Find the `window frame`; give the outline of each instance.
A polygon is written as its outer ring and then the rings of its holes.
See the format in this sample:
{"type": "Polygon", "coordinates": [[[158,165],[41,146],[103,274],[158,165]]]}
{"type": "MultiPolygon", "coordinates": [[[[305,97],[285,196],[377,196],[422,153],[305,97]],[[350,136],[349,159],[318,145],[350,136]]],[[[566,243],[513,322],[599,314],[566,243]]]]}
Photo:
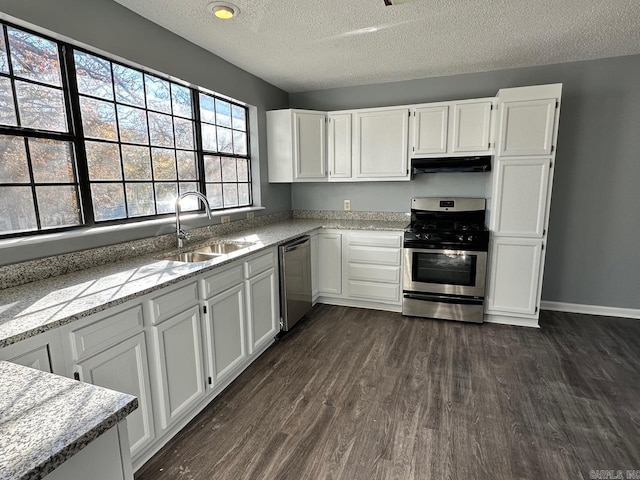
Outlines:
{"type": "MultiPolygon", "coordinates": [[[[198,191],[206,195],[207,182],[204,164],[205,155],[247,159],[248,170],[249,204],[211,209],[216,213],[254,207],[251,146],[250,139],[250,106],[231,98],[133,63],[68,41],[57,39],[33,29],[0,19],[0,25],[23,31],[53,42],[57,47],[60,65],[61,84],[66,112],[67,132],[56,132],[16,126],[0,125],[0,134],[21,138],[26,142],[31,138],[62,140],[72,144],[72,158],[75,170],[76,192],[80,223],[76,225],[43,229],[35,195],[35,186],[50,185],[33,182],[32,163],[28,152],[28,166],[32,182],[20,186],[31,186],[38,229],[7,233],[0,232],[0,241],[20,237],[37,237],[42,235],[158,220],[175,217],[175,212],[159,213],[129,217],[129,205],[125,194],[124,204],[128,217],[106,220],[96,220],[91,193],[91,183],[107,183],[111,181],[90,181],[89,170],[85,141],[104,141],[84,136],[80,102],[81,97],[99,99],[95,96],[81,94],[78,87],[74,51],[91,55],[116,65],[120,65],[140,72],[143,76],[148,75],[189,89],[193,116],[188,120],[193,122],[194,134],[193,152],[196,165],[196,179],[181,182],[177,170],[175,180],[166,181],[176,185],[179,194],[179,183],[197,183],[198,191]],[[203,148],[201,113],[199,99],[201,93],[243,109],[245,114],[246,142],[247,148],[246,155],[210,151],[203,148]]],[[[11,78],[14,108],[19,116],[14,78],[6,27],[1,29],[9,62],[10,74],[1,74],[6,78],[11,78]]],[[[153,189],[154,207],[157,212],[156,189],[157,182],[153,177],[153,164],[151,163],[153,189]]],[[[127,184],[140,183],[144,181],[128,182],[123,175],[122,179],[112,182],[122,184],[125,192],[127,184]]],[[[122,142],[118,133],[118,138],[110,143],[117,145],[119,153],[122,146],[131,143],[122,142]]],[[[204,206],[198,201],[198,208],[186,211],[192,213],[204,213],[204,206]]],[[[118,103],[114,92],[114,99],[109,101],[117,111],[118,103]]],[[[160,113],[149,108],[145,101],[144,112],[160,113]]],[[[175,115],[172,106],[171,118],[187,118],[180,115],[175,115]]],[[[177,147],[174,141],[173,152],[187,150],[177,147]]],[[[37,84],[42,82],[26,79],[25,81],[37,84]]],[[[147,147],[154,148],[149,137],[147,147]]],[[[116,128],[119,134],[119,126],[116,113],[116,128]]],[[[9,182],[1,186],[13,186],[9,182]]],[[[151,126],[147,125],[148,134],[151,126]]],[[[120,165],[124,164],[121,156],[120,165]]]]}

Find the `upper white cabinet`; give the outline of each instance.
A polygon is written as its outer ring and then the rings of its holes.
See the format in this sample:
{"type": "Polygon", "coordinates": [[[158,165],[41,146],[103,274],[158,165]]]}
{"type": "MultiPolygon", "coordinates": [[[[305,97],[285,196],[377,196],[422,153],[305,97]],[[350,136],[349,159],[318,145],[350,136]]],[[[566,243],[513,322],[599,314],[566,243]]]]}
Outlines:
{"type": "Polygon", "coordinates": [[[409,108],[398,108],[369,109],[356,111],[354,115],[354,151],[356,175],[357,179],[378,180],[409,180],[408,157],[408,136],[409,108]]]}
{"type": "Polygon", "coordinates": [[[486,100],[484,101],[458,102],[453,104],[453,114],[451,136],[451,154],[488,153],[491,149],[491,144],[490,140],[491,132],[491,119],[493,100],[486,100]]]}
{"type": "Polygon", "coordinates": [[[494,235],[499,236],[533,237],[541,238],[544,233],[548,187],[551,168],[551,161],[549,157],[532,158],[498,159],[495,163],[494,197],[496,209],[493,213],[493,227],[494,235]]]}
{"type": "Polygon", "coordinates": [[[495,99],[489,98],[417,105],[412,108],[411,123],[411,157],[444,157],[478,155],[488,155],[493,153],[492,136],[492,116],[495,99]]]}
{"type": "Polygon", "coordinates": [[[322,112],[287,109],[267,112],[267,137],[269,182],[285,182],[326,181],[327,175],[326,165],[327,161],[326,149],[327,145],[326,134],[326,114],[322,112]]]}
{"type": "Polygon", "coordinates": [[[449,110],[449,104],[439,105],[414,108],[412,113],[413,133],[413,137],[412,156],[420,156],[434,154],[442,154],[447,153],[448,144],[449,110]]]}
{"type": "Polygon", "coordinates": [[[517,156],[550,155],[553,149],[555,112],[560,103],[557,98],[539,99],[501,102],[500,109],[500,127],[499,156],[517,156]]]}
{"type": "Polygon", "coordinates": [[[329,181],[338,181],[351,180],[352,176],[352,113],[328,113],[328,147],[329,181]]]}

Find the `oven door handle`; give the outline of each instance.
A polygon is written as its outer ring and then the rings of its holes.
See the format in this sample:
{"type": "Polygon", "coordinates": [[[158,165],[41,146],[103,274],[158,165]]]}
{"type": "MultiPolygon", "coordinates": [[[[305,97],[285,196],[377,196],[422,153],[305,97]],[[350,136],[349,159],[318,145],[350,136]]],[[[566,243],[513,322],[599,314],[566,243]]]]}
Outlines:
{"type": "Polygon", "coordinates": [[[431,301],[443,303],[456,304],[475,305],[479,305],[483,304],[484,298],[462,297],[424,294],[408,293],[404,293],[403,296],[405,298],[426,301],[431,301]]]}

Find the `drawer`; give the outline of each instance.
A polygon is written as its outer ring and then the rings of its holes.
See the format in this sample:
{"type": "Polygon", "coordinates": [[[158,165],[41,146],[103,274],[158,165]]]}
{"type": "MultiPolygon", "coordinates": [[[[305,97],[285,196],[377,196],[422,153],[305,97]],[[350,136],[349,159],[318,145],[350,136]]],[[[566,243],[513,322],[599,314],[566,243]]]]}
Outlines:
{"type": "Polygon", "coordinates": [[[386,248],[362,246],[348,246],[348,258],[349,262],[384,265],[401,266],[401,249],[397,248],[386,248]]]}
{"type": "Polygon", "coordinates": [[[242,264],[240,264],[221,272],[207,277],[203,279],[205,296],[207,298],[214,296],[242,282],[243,281],[242,264]]]}
{"type": "Polygon", "coordinates": [[[74,360],[78,360],[100,352],[125,339],[141,331],[143,327],[143,318],[142,307],[139,305],[134,307],[104,318],[99,319],[85,326],[70,331],[71,340],[74,360]]]}
{"type": "Polygon", "coordinates": [[[348,282],[348,290],[350,298],[362,299],[384,303],[390,303],[399,304],[401,299],[400,296],[401,291],[399,284],[390,284],[366,282],[350,280],[348,282]]]}
{"type": "Polygon", "coordinates": [[[366,264],[348,263],[347,278],[350,280],[360,280],[364,281],[400,284],[401,268],[394,266],[368,265],[366,264]]]}
{"type": "Polygon", "coordinates": [[[157,297],[151,300],[151,309],[153,313],[152,323],[157,324],[185,310],[198,302],[197,282],[194,282],[157,297]]]}
{"type": "Polygon", "coordinates": [[[370,231],[365,234],[363,233],[348,233],[348,245],[374,246],[381,247],[394,247],[398,248],[402,246],[402,236],[398,234],[388,234],[372,235],[370,231]]]}
{"type": "Polygon", "coordinates": [[[273,250],[265,254],[254,258],[246,262],[245,263],[245,277],[249,278],[254,276],[270,268],[275,267],[275,255],[273,250]]]}

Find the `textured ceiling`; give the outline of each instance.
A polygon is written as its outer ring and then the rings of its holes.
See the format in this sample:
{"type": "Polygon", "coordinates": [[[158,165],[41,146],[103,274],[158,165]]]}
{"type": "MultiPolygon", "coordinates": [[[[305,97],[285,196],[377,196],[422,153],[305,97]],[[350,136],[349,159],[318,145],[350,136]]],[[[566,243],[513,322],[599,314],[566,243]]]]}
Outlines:
{"type": "Polygon", "coordinates": [[[220,21],[206,11],[207,0],[115,0],[120,4],[238,66],[289,92],[366,84],[575,61],[640,53],[640,0],[425,0],[386,7],[383,0],[232,0],[241,10],[241,14],[231,21],[220,21]]]}

